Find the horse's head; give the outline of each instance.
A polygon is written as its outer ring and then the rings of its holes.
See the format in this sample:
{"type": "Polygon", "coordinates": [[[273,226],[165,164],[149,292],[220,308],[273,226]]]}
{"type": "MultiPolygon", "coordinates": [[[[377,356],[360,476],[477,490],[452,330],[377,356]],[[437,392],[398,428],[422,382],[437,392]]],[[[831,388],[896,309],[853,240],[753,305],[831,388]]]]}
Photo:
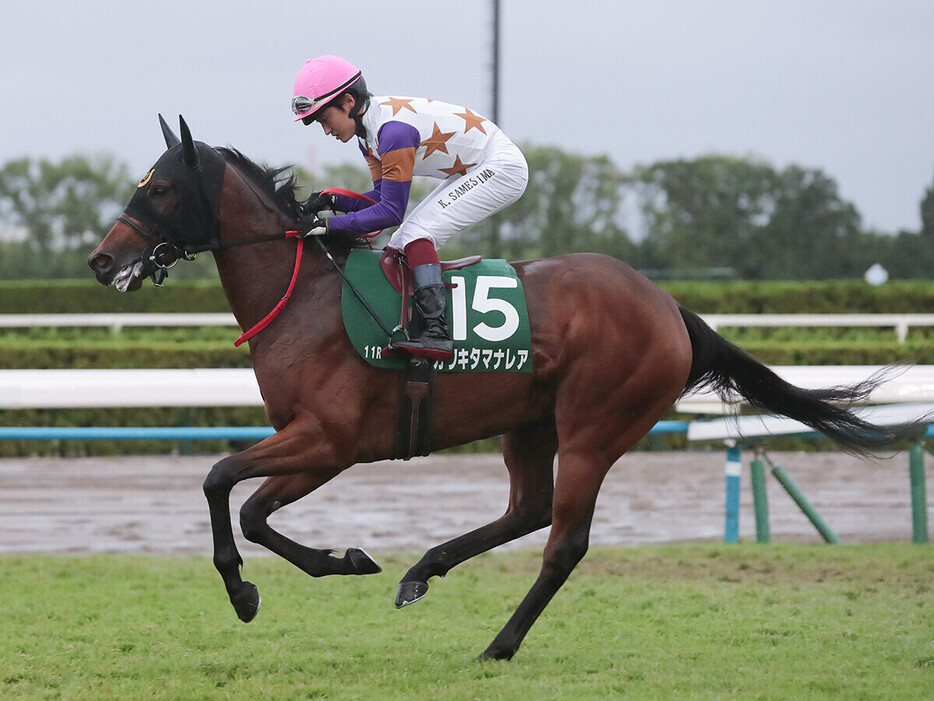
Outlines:
{"type": "Polygon", "coordinates": [[[152,275],[155,284],[161,284],[166,270],[174,265],[180,257],[189,257],[198,252],[215,248],[218,240],[218,212],[221,187],[227,162],[208,144],[194,141],[186,122],[180,117],[181,140],[159,116],[167,147],[166,151],[139,183],[137,191],[113,227],[89,257],[88,262],[100,283],[106,285],[115,284],[120,291],[138,290],[146,277],[152,275]]]}

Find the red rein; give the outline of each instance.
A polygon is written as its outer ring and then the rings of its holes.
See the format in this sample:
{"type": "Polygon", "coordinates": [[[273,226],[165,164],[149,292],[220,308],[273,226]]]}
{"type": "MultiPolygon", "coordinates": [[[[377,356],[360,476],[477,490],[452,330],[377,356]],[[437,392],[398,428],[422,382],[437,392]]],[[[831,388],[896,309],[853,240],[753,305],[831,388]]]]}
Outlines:
{"type": "MultiPolygon", "coordinates": [[[[279,314],[288,301],[294,289],[300,270],[304,244],[304,239],[300,237],[300,232],[296,230],[285,231],[285,238],[297,238],[296,257],[292,277],[286,292],[274,308],[259,322],[240,336],[233,344],[238,347],[268,327],[279,314]]],[[[322,194],[338,194],[355,199],[364,200],[376,205],[376,201],[364,195],[351,191],[339,188],[332,188],[322,191],[322,194]]],[[[379,231],[368,235],[364,238],[368,238],[378,235],[379,231]]]]}

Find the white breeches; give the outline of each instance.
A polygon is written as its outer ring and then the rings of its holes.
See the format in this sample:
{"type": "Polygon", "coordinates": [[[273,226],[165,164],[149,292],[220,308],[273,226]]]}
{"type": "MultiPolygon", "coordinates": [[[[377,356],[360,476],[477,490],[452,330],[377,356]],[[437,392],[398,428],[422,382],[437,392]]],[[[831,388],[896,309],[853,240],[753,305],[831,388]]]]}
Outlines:
{"type": "Polygon", "coordinates": [[[528,181],[528,166],[523,154],[507,137],[503,136],[490,155],[465,175],[455,175],[443,180],[437,188],[411,211],[390,239],[388,246],[400,250],[416,239],[426,238],[432,241],[436,249],[441,247],[453,234],[493,214],[517,200],[525,191],[528,181]]]}

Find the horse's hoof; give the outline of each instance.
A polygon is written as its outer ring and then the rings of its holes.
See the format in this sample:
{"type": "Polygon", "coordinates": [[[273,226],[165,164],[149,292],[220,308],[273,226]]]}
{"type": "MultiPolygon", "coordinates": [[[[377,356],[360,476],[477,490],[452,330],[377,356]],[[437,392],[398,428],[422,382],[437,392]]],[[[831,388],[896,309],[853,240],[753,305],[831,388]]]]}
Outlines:
{"type": "Polygon", "coordinates": [[[261,599],[257,587],[250,582],[244,581],[240,590],[236,595],[231,597],[231,602],[240,620],[246,623],[252,621],[258,613],[261,603],[261,599]]]}
{"type": "Polygon", "coordinates": [[[494,643],[489,646],[483,653],[476,658],[479,661],[493,660],[508,661],[512,659],[515,653],[515,650],[508,650],[498,646],[494,643]]]}
{"type": "Polygon", "coordinates": [[[414,603],[425,597],[429,587],[428,583],[415,581],[402,581],[399,585],[395,602],[396,608],[401,608],[414,603]]]}
{"type": "Polygon", "coordinates": [[[353,568],[353,574],[361,575],[376,574],[382,571],[381,566],[374,560],[369,555],[366,551],[361,548],[349,548],[346,552],[345,556],[349,561],[353,568]]]}

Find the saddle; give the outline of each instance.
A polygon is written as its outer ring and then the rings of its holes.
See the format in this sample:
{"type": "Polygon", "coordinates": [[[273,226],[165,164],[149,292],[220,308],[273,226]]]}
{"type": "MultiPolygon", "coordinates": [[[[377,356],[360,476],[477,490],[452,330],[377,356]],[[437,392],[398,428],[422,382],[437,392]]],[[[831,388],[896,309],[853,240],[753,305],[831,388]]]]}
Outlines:
{"type": "MultiPolygon", "coordinates": [[[[400,408],[397,426],[395,457],[407,460],[415,455],[429,455],[432,435],[432,398],[435,373],[432,363],[428,359],[411,356],[400,376],[400,408]]],[[[402,251],[386,247],[380,259],[380,266],[388,282],[400,293],[402,300],[399,325],[392,332],[405,331],[410,315],[409,300],[414,291],[411,270],[402,251]]],[[[480,262],[483,256],[477,255],[440,263],[442,271],[461,269],[480,262]]],[[[391,348],[386,348],[383,352],[388,355],[392,354],[391,348]]]]}
{"type": "MultiPolygon", "coordinates": [[[[398,332],[405,333],[411,318],[410,299],[415,291],[411,273],[405,254],[400,250],[386,247],[380,259],[380,266],[388,282],[401,296],[402,300],[399,324],[392,331],[390,339],[398,332]]],[[[440,261],[442,272],[462,269],[478,263],[483,259],[483,255],[476,255],[450,261],[440,261]]],[[[395,357],[397,352],[393,349],[391,342],[383,350],[384,357],[395,357]]],[[[448,289],[455,286],[447,283],[448,289]]]]}
{"type": "MultiPolygon", "coordinates": [[[[401,294],[405,304],[414,291],[411,276],[411,270],[408,265],[406,258],[403,252],[397,249],[386,247],[380,261],[380,265],[388,281],[396,291],[401,294]]],[[[441,268],[442,272],[462,269],[478,263],[483,259],[483,255],[474,255],[450,261],[441,261],[441,268]]]]}

